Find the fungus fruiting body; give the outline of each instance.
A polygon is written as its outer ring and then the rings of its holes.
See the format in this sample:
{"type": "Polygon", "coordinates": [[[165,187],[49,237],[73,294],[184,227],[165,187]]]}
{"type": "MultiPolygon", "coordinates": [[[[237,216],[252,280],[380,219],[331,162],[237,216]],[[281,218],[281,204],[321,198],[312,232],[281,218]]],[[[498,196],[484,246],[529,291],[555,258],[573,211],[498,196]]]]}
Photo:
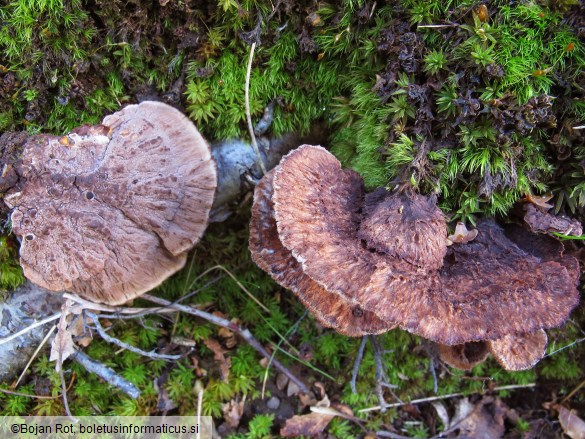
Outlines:
{"type": "Polygon", "coordinates": [[[485,220],[465,239],[448,240],[446,222],[434,199],[408,191],[392,192],[382,189],[366,194],[360,177],[351,170],[343,170],[338,160],[322,147],[303,145],[283,158],[279,166],[263,179],[256,191],[251,226],[250,246],[254,260],[278,282],[295,292],[321,323],[349,335],[373,334],[398,327],[449,347],[460,345],[459,351],[473,354],[466,367],[492,353],[505,368],[514,369],[531,367],[544,354],[543,329],[562,325],[578,301],[577,283],[578,265],[575,259],[560,252],[544,254],[516,245],[494,221],[485,220]],[[514,340],[531,347],[526,349],[513,348],[514,340]],[[359,309],[361,317],[349,316],[349,309],[359,309]],[[480,349],[464,347],[467,342],[480,349]]]}
{"type": "Polygon", "coordinates": [[[124,303],[157,285],[184,265],[187,251],[199,240],[205,229],[216,186],[216,170],[208,145],[191,122],[176,109],[158,102],[144,102],[138,105],[131,105],[104,119],[101,125],[80,128],[63,137],[43,135],[30,138],[25,145],[20,172],[20,184],[5,197],[5,203],[14,210],[11,217],[14,233],[21,238],[20,260],[26,277],[41,286],[54,291],[68,290],[89,299],[110,304],[124,303]]]}

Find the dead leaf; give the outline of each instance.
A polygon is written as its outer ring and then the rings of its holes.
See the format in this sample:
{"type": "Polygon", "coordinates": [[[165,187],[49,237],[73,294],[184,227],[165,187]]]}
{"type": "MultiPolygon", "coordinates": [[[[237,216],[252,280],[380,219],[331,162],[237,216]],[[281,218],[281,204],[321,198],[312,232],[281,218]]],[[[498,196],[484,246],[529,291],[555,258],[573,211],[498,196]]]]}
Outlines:
{"type": "Polygon", "coordinates": [[[78,313],[78,307],[74,307],[74,301],[68,300],[62,305],[61,314],[62,312],[57,328],[58,332],[52,342],[49,361],[56,361],[56,370],[60,372],[63,363],[68,357],[75,353],[75,347],[71,333],[68,327],[68,320],[72,314],[78,313]]]}
{"type": "Polygon", "coordinates": [[[298,397],[301,403],[302,408],[304,408],[308,406],[316,405],[318,401],[317,400],[314,395],[312,391],[307,393],[300,393],[298,397]]]}
{"type": "Polygon", "coordinates": [[[465,244],[470,242],[476,238],[478,233],[477,229],[468,230],[463,222],[458,222],[456,226],[454,234],[447,237],[448,241],[447,246],[455,243],[460,244],[465,244]]]}
{"type": "Polygon", "coordinates": [[[318,413],[311,413],[306,415],[296,415],[286,421],[283,428],[280,431],[280,435],[283,437],[314,436],[315,436],[324,431],[324,430],[335,416],[318,413]]]}
{"type": "Polygon", "coordinates": [[[218,335],[224,339],[225,344],[228,349],[231,349],[235,347],[237,343],[237,341],[233,332],[226,328],[221,327],[218,331],[218,335]]]}
{"type": "Polygon", "coordinates": [[[449,428],[451,431],[459,430],[458,438],[489,439],[495,439],[500,438],[505,434],[504,420],[507,409],[501,400],[490,397],[485,397],[473,405],[466,397],[460,400],[456,408],[456,412],[451,421],[449,428]]]}
{"type": "Polygon", "coordinates": [[[438,401],[436,402],[432,402],[433,407],[434,407],[438,417],[439,417],[442,422],[445,429],[447,429],[450,424],[450,419],[447,410],[445,406],[442,402],[438,401]]]}
{"type": "Polygon", "coordinates": [[[238,427],[242,416],[244,412],[244,406],[246,397],[245,394],[241,402],[233,399],[229,402],[222,405],[222,410],[224,419],[229,426],[234,429],[238,427]]]}
{"type": "MultiPolygon", "coordinates": [[[[339,415],[344,416],[338,410],[330,408],[330,400],[325,393],[323,398],[310,408],[312,413],[305,415],[296,415],[286,421],[284,427],[280,430],[281,437],[314,436],[320,433],[327,427],[329,423],[334,417],[339,415]]],[[[321,388],[324,393],[324,388],[321,383],[321,388]]]]}
{"type": "Polygon", "coordinates": [[[546,211],[555,206],[547,203],[553,198],[553,194],[549,194],[540,196],[533,195],[529,193],[521,200],[525,202],[529,202],[538,207],[546,211]]]}
{"type": "Polygon", "coordinates": [[[559,412],[559,420],[565,434],[572,439],[585,439],[585,421],[578,417],[575,410],[571,410],[559,405],[555,407],[559,412]]]}
{"type": "Polygon", "coordinates": [[[214,355],[214,359],[219,362],[220,372],[221,379],[227,383],[229,376],[229,370],[231,366],[231,359],[225,357],[225,353],[227,353],[227,350],[223,349],[219,342],[216,340],[211,338],[207,338],[204,343],[209,349],[213,351],[214,355]]]}
{"type": "Polygon", "coordinates": [[[158,395],[157,399],[157,403],[156,410],[165,412],[172,410],[176,408],[177,404],[171,399],[169,394],[165,386],[167,382],[168,377],[168,373],[165,371],[159,378],[154,380],[154,388],[158,395]]]}
{"type": "Polygon", "coordinates": [[[325,387],[322,383],[317,381],[317,382],[314,383],[314,387],[319,390],[319,396],[322,400],[323,399],[327,397],[325,389],[325,387]]]}
{"type": "Polygon", "coordinates": [[[542,210],[528,203],[525,207],[524,221],[533,233],[546,233],[550,234],[555,233],[559,233],[568,236],[581,236],[583,233],[583,226],[579,220],[563,216],[557,216],[542,210]]]}

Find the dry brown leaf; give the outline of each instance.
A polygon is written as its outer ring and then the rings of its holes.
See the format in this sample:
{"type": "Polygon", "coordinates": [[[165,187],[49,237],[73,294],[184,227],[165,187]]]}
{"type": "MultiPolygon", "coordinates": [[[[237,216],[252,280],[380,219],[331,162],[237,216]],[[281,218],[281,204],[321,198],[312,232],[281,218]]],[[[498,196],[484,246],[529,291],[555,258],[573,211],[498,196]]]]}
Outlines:
{"type": "Polygon", "coordinates": [[[312,391],[307,393],[300,393],[298,397],[301,403],[302,408],[309,406],[317,405],[318,401],[312,391]]]}
{"type": "Polygon", "coordinates": [[[478,231],[477,229],[468,230],[463,222],[458,222],[456,226],[454,234],[448,236],[448,245],[456,243],[461,244],[465,244],[473,240],[477,237],[478,231]]]}
{"type": "Polygon", "coordinates": [[[244,412],[244,406],[246,397],[245,394],[241,402],[233,399],[229,402],[222,405],[222,410],[224,419],[229,426],[234,429],[238,427],[241,418],[244,412]]]}
{"type": "Polygon", "coordinates": [[[51,351],[49,361],[56,361],[56,370],[60,372],[63,361],[76,352],[71,332],[68,327],[68,321],[72,314],[78,314],[80,311],[78,307],[74,306],[74,302],[68,299],[63,305],[61,311],[61,316],[57,328],[57,333],[51,344],[51,351]]]}
{"type": "MultiPolygon", "coordinates": [[[[282,437],[314,436],[322,432],[327,427],[329,423],[335,416],[344,415],[344,414],[335,409],[330,408],[330,400],[325,393],[323,398],[310,408],[312,413],[305,415],[296,415],[286,421],[284,426],[280,432],[282,437]]],[[[320,389],[324,392],[322,384],[320,389]]]]}
{"type": "Polygon", "coordinates": [[[218,331],[218,335],[222,338],[224,339],[225,344],[228,349],[231,349],[235,347],[237,343],[237,341],[233,332],[226,328],[221,327],[218,331]]]}
{"type": "Polygon", "coordinates": [[[174,400],[171,399],[169,394],[165,386],[168,378],[168,375],[165,371],[162,376],[154,380],[154,388],[158,395],[156,409],[164,412],[172,410],[178,407],[174,400]]]}
{"type": "Polygon", "coordinates": [[[279,431],[282,437],[314,436],[324,431],[324,430],[335,416],[319,413],[312,413],[305,415],[296,415],[286,421],[284,427],[279,431]]]}
{"type": "Polygon", "coordinates": [[[227,382],[229,377],[229,370],[231,366],[231,359],[224,356],[227,351],[220,344],[216,339],[209,338],[204,341],[204,345],[214,352],[214,359],[219,362],[220,371],[221,379],[227,382]]]}
{"type": "Polygon", "coordinates": [[[565,434],[572,439],[585,439],[585,421],[578,417],[575,410],[571,410],[559,405],[556,407],[559,412],[559,420],[565,434]]]}
{"type": "Polygon", "coordinates": [[[504,420],[507,408],[500,400],[489,397],[485,397],[475,404],[471,404],[467,398],[464,398],[458,403],[455,415],[451,421],[450,429],[451,428],[459,431],[458,437],[463,438],[486,439],[494,439],[501,438],[505,432],[504,420]]]}
{"type": "Polygon", "coordinates": [[[554,197],[550,194],[539,196],[533,195],[529,193],[521,200],[525,202],[529,202],[542,209],[546,211],[555,206],[547,203],[554,197]]]}

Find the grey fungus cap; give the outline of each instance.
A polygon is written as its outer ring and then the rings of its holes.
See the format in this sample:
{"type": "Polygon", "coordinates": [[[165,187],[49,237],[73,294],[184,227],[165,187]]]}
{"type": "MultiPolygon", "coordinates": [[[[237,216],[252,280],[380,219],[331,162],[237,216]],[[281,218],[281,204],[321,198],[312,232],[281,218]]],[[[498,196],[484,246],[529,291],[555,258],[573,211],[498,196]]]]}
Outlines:
{"type": "MultiPolygon", "coordinates": [[[[448,248],[446,221],[433,198],[409,192],[390,192],[381,188],[367,195],[360,177],[354,171],[342,169],[338,160],[321,146],[303,145],[283,158],[274,171],[265,177],[256,191],[252,217],[250,246],[255,261],[284,287],[292,289],[315,316],[325,325],[349,335],[381,332],[396,326],[451,348],[452,352],[465,353],[467,343],[477,346],[466,367],[486,356],[489,347],[504,367],[521,367],[533,360],[503,360],[505,352],[514,353],[509,340],[530,341],[530,345],[539,349],[534,358],[542,356],[542,337],[525,334],[540,334],[543,329],[561,325],[578,302],[577,288],[579,269],[576,259],[561,252],[542,251],[539,239],[525,246],[510,239],[501,226],[489,219],[479,223],[473,239],[457,240],[448,248]],[[361,316],[368,312],[369,326],[364,326],[350,317],[348,311],[358,309],[361,316]]],[[[546,243],[545,248],[556,248],[550,243],[546,243]]]]}
{"type": "Polygon", "coordinates": [[[25,276],[39,285],[53,291],[67,290],[94,301],[116,305],[123,303],[151,289],[184,266],[187,252],[198,242],[205,229],[217,182],[216,169],[207,143],[187,117],[173,107],[157,102],[144,102],[137,105],[131,105],[112,115],[105,117],[101,125],[82,127],[63,137],[43,135],[30,138],[23,151],[22,184],[5,198],[6,204],[13,209],[12,218],[13,232],[21,238],[20,256],[25,276]]]}

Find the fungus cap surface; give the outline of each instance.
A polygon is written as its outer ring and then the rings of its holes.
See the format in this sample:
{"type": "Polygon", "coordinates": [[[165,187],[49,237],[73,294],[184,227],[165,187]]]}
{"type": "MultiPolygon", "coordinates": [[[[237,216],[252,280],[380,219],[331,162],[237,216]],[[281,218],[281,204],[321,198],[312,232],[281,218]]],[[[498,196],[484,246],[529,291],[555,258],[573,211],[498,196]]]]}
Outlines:
{"type": "Polygon", "coordinates": [[[544,330],[538,330],[532,333],[519,335],[508,335],[500,339],[488,342],[488,346],[491,353],[502,367],[507,370],[517,371],[530,369],[544,357],[548,339],[544,330]]]}
{"type": "Polygon", "coordinates": [[[37,136],[28,141],[23,152],[23,183],[20,190],[6,197],[5,202],[13,209],[12,218],[13,231],[22,239],[20,254],[25,275],[34,282],[52,291],[68,290],[91,300],[112,304],[123,303],[153,288],[184,265],[187,251],[198,241],[205,229],[216,186],[216,170],[207,144],[191,122],[178,110],[159,102],[144,102],[138,105],[131,105],[103,120],[103,125],[79,128],[67,136],[37,136]]]}
{"type": "Polygon", "coordinates": [[[274,170],[266,174],[255,188],[250,227],[250,234],[249,245],[253,261],[281,285],[294,293],[322,325],[333,328],[344,335],[353,336],[359,336],[382,333],[394,328],[396,325],[380,320],[373,312],[349,305],[343,297],[326,290],[302,272],[302,267],[294,258],[289,250],[285,248],[279,240],[273,206],[272,197],[273,189],[272,185],[274,170]]]}
{"type": "MultiPolygon", "coordinates": [[[[362,218],[364,195],[361,178],[352,171],[342,169],[338,160],[323,148],[304,145],[283,158],[274,175],[274,214],[280,240],[302,266],[303,272],[327,290],[346,298],[347,302],[373,312],[383,321],[400,323],[400,328],[442,344],[453,345],[474,341],[499,339],[509,334],[525,333],[562,324],[578,301],[575,273],[570,272],[572,264],[546,260],[522,250],[505,236],[500,226],[491,220],[479,224],[477,238],[465,245],[451,245],[440,269],[436,270],[436,264],[420,267],[401,257],[401,251],[379,249],[370,250],[358,236],[360,225],[370,220],[362,218]]],[[[421,237],[404,226],[400,246],[407,247],[405,240],[421,237]]],[[[392,205],[391,198],[404,196],[388,193],[378,197],[379,201],[392,205]]],[[[435,216],[433,209],[425,208],[420,211],[435,216]]],[[[434,235],[437,229],[436,222],[427,232],[434,235]]],[[[364,213],[376,211],[375,207],[364,209],[364,213]]],[[[378,236],[390,236],[385,231],[378,236]]],[[[439,235],[446,238],[446,231],[439,235]]]]}

